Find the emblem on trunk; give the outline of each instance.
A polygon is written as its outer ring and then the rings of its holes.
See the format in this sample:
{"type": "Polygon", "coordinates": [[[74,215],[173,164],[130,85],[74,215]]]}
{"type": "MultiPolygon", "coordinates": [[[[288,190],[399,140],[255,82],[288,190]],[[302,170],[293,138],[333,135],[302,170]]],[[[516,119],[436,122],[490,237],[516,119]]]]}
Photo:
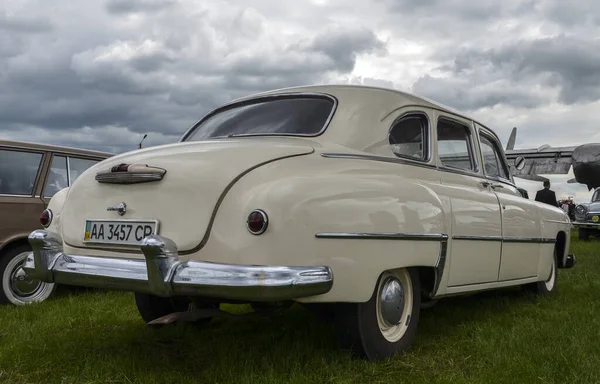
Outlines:
{"type": "Polygon", "coordinates": [[[123,216],[126,212],[126,204],[125,202],[121,202],[120,204],[112,206],[107,207],[107,211],[117,211],[120,216],[123,216]]]}

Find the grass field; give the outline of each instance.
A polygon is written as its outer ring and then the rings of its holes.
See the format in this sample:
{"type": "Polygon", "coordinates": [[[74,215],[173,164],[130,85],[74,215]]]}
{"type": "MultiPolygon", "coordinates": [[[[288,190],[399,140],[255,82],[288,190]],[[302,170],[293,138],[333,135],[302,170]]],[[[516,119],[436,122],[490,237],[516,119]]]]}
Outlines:
{"type": "MultiPolygon", "coordinates": [[[[205,329],[179,326],[150,330],[139,317],[131,294],[85,290],[63,291],[50,301],[31,307],[0,306],[0,382],[21,383],[347,383],[459,383],[463,382],[492,383],[600,383],[600,277],[600,242],[581,243],[574,238],[571,249],[578,257],[578,265],[572,270],[559,270],[558,290],[548,298],[537,299],[513,289],[445,300],[422,313],[417,344],[405,355],[385,362],[371,363],[354,358],[338,348],[330,326],[302,307],[296,306],[273,318],[247,318],[237,321],[216,319],[205,329]]],[[[231,310],[250,310],[231,306],[231,310]]]]}

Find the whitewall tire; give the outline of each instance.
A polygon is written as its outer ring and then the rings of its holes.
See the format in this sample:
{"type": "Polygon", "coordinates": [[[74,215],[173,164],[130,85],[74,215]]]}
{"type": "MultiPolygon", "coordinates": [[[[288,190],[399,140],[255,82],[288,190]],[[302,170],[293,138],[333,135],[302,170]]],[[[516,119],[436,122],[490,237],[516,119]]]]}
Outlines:
{"type": "Polygon", "coordinates": [[[0,273],[2,277],[2,283],[0,293],[0,303],[10,303],[16,305],[24,305],[34,303],[42,302],[52,296],[56,289],[56,285],[29,278],[22,268],[28,254],[31,250],[29,246],[25,245],[21,245],[7,250],[0,255],[0,273]]]}
{"type": "Polygon", "coordinates": [[[342,346],[369,360],[378,360],[388,358],[402,353],[414,344],[419,317],[421,297],[419,276],[417,268],[405,268],[382,273],[378,280],[372,296],[369,301],[362,303],[341,303],[336,306],[335,313],[335,323],[339,341],[342,346]]]}

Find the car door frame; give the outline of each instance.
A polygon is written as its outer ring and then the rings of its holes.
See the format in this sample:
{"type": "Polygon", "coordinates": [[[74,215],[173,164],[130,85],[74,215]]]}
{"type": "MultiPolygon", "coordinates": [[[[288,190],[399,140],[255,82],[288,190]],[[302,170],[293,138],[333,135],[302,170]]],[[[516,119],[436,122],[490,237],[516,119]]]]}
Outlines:
{"type": "Polygon", "coordinates": [[[451,204],[452,230],[447,252],[449,266],[446,284],[446,293],[451,294],[475,289],[484,284],[496,284],[501,258],[501,215],[499,201],[486,181],[481,168],[481,157],[478,137],[473,120],[445,111],[436,110],[435,127],[435,151],[437,164],[442,180],[442,185],[454,183],[458,191],[453,191],[449,188],[443,193],[454,194],[449,198],[455,201],[451,204]],[[439,156],[439,148],[438,125],[441,119],[447,119],[455,122],[469,129],[469,143],[472,155],[473,170],[467,170],[451,167],[443,164],[439,156]],[[489,228],[479,228],[475,225],[471,226],[466,225],[458,226],[456,218],[461,216],[468,219],[470,214],[467,205],[463,200],[461,208],[457,208],[458,197],[456,192],[460,192],[460,187],[466,192],[471,191],[473,196],[479,196],[482,202],[487,208],[489,222],[485,223],[489,228]],[[481,260],[483,256],[488,260],[481,260]]]}
{"type": "Polygon", "coordinates": [[[476,123],[477,133],[479,140],[481,163],[484,164],[481,135],[485,136],[492,144],[500,162],[509,178],[505,178],[488,175],[483,166],[483,171],[486,178],[490,182],[490,186],[498,198],[501,206],[502,220],[502,251],[501,262],[498,274],[498,282],[537,278],[542,239],[540,237],[541,231],[539,211],[532,201],[523,197],[516,186],[512,173],[499,139],[491,129],[476,123]]]}

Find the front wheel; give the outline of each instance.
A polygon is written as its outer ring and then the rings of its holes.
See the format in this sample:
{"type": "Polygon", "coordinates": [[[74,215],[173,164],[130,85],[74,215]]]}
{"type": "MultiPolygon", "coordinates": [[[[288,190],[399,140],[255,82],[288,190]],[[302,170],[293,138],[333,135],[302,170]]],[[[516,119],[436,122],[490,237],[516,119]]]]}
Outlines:
{"type": "Polygon", "coordinates": [[[31,249],[28,245],[22,245],[5,250],[0,256],[0,273],[2,277],[2,288],[0,291],[0,303],[10,303],[16,305],[23,305],[45,301],[55,292],[57,286],[53,283],[48,283],[30,278],[25,272],[22,267],[31,249]]]}
{"type": "Polygon", "coordinates": [[[541,296],[547,295],[555,290],[557,281],[558,274],[557,269],[557,252],[555,248],[552,260],[551,269],[549,275],[544,281],[540,281],[533,283],[527,284],[523,286],[525,290],[541,296]]]}
{"type": "Polygon", "coordinates": [[[388,358],[397,354],[401,354],[414,343],[419,319],[421,297],[419,275],[417,269],[410,268],[384,272],[379,278],[371,299],[365,303],[338,304],[335,313],[335,321],[340,344],[344,347],[371,361],[388,358]]]}
{"type": "Polygon", "coordinates": [[[579,228],[578,230],[578,234],[579,240],[586,241],[589,239],[589,233],[587,229],[583,228],[579,228]]]}

